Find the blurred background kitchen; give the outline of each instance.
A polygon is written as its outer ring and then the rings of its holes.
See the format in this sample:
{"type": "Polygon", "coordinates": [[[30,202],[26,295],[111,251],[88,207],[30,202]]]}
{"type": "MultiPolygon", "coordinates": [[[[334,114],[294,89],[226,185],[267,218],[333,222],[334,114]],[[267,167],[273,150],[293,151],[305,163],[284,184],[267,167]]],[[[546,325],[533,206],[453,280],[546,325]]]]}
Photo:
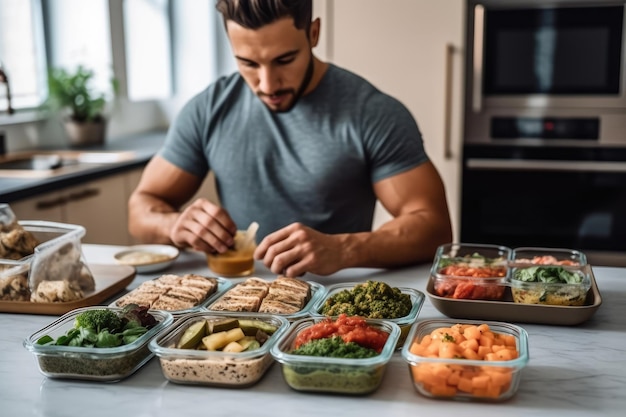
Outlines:
{"type": "MultiPolygon", "coordinates": [[[[626,265],[626,81],[624,1],[614,0],[390,0],[314,0],[315,15],[322,18],[322,38],[316,52],[321,58],[349,68],[401,100],[417,118],[429,154],[444,179],[457,242],[573,248],[586,252],[591,263],[626,265]]],[[[59,114],[39,110],[47,95],[47,68],[73,68],[80,64],[95,71],[95,88],[108,92],[106,140],[99,150],[125,150],[155,152],[169,124],[184,103],[218,77],[236,69],[212,0],[0,0],[0,64],[10,84],[11,102],[0,75],[0,129],[6,156],[23,151],[66,148],[69,142],[59,114]],[[111,93],[111,77],[119,83],[116,96],[111,93]]],[[[0,201],[9,202],[18,217],[65,221],[87,226],[86,242],[129,244],[124,222],[126,198],[138,180],[145,157],[85,172],[9,178],[0,168],[0,201]]],[[[201,192],[216,199],[210,177],[201,192]]],[[[387,214],[379,206],[373,227],[386,220],[387,214]]]]}

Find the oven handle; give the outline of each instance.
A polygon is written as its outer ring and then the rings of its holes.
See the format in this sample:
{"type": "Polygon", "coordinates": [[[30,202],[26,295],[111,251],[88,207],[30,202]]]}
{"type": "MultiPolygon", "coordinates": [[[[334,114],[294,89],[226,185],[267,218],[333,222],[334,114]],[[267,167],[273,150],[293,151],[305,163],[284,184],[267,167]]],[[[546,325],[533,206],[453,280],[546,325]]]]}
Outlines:
{"type": "Polygon", "coordinates": [[[445,73],[445,83],[444,106],[444,159],[448,160],[453,159],[453,154],[451,148],[452,146],[451,141],[452,105],[453,63],[455,48],[453,44],[448,43],[446,46],[445,73]]]}
{"type": "Polygon", "coordinates": [[[526,160],[469,158],[466,163],[466,166],[471,169],[486,169],[510,171],[555,171],[578,172],[626,172],[626,162],[602,161],[574,161],[552,160],[526,160]]]}
{"type": "Polygon", "coordinates": [[[476,114],[482,111],[482,88],[483,66],[483,55],[485,23],[485,15],[484,6],[479,4],[474,7],[474,29],[473,56],[472,97],[472,109],[476,114]]]}

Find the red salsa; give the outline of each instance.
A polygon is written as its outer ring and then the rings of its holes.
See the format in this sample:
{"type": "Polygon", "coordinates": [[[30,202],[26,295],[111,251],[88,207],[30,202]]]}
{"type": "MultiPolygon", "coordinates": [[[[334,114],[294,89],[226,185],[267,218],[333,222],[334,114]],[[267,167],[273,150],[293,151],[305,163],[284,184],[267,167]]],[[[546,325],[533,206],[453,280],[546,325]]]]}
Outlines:
{"type": "Polygon", "coordinates": [[[388,333],[367,324],[364,318],[356,316],[348,316],[341,313],[334,322],[330,317],[303,330],[296,336],[294,349],[296,349],[309,341],[319,339],[340,336],[345,343],[352,342],[356,343],[361,346],[372,349],[380,353],[382,350],[388,338],[388,333]]]}

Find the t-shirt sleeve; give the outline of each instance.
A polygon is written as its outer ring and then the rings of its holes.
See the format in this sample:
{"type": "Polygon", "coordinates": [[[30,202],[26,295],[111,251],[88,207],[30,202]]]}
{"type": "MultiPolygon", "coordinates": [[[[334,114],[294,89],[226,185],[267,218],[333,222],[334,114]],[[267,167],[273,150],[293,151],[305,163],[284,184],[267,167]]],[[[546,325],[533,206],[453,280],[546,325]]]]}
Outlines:
{"type": "Polygon", "coordinates": [[[416,167],[429,160],[424,148],[422,136],[415,119],[405,106],[396,99],[384,94],[373,97],[366,105],[362,128],[364,141],[368,155],[372,182],[376,182],[416,167]]]}
{"type": "Polygon", "coordinates": [[[204,177],[208,173],[209,168],[204,149],[205,143],[205,132],[207,124],[207,118],[210,113],[207,96],[210,92],[204,91],[193,98],[187,103],[183,107],[174,120],[168,131],[164,145],[159,151],[159,155],[165,159],[183,170],[199,177],[204,177]]]}

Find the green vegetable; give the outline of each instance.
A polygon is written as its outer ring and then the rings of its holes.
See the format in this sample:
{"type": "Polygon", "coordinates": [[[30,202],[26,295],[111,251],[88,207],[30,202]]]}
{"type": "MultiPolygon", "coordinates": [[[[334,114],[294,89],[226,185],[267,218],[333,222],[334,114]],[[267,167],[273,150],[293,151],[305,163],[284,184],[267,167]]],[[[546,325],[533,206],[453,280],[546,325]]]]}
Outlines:
{"type": "Polygon", "coordinates": [[[440,258],[438,265],[438,270],[452,265],[458,266],[459,265],[465,265],[475,267],[489,266],[496,265],[502,265],[505,261],[502,257],[492,258],[487,258],[479,253],[475,252],[474,253],[462,256],[458,256],[448,257],[445,256],[440,258]]]}
{"type": "Polygon", "coordinates": [[[58,345],[80,347],[108,348],[131,344],[144,334],[157,323],[156,318],[148,313],[147,307],[140,307],[133,304],[125,307],[122,311],[118,312],[108,309],[95,309],[82,312],[76,316],[73,327],[55,340],[50,335],[44,335],[36,341],[38,345],[58,345]]]}
{"type": "Polygon", "coordinates": [[[519,281],[530,282],[555,283],[570,284],[580,284],[584,278],[581,275],[567,270],[561,266],[533,266],[535,267],[521,268],[516,270],[514,274],[514,278],[519,281]]]}
{"type": "Polygon", "coordinates": [[[376,356],[379,354],[373,349],[363,347],[354,342],[345,343],[340,336],[335,336],[335,337],[316,339],[310,341],[304,344],[297,349],[293,350],[291,353],[296,355],[315,356],[329,357],[348,358],[367,358],[376,356]]]}
{"type": "Polygon", "coordinates": [[[96,333],[99,333],[105,329],[107,329],[113,333],[120,331],[123,326],[122,320],[115,311],[107,309],[98,309],[94,310],[88,310],[76,315],[74,327],[77,328],[85,328],[90,329],[96,333]]]}
{"type": "Polygon", "coordinates": [[[371,281],[356,286],[350,290],[344,290],[328,298],[321,310],[322,314],[329,316],[334,316],[344,314],[351,316],[355,315],[370,318],[392,319],[406,316],[410,313],[412,306],[412,302],[410,296],[401,292],[399,288],[392,287],[383,282],[371,281]]]}

